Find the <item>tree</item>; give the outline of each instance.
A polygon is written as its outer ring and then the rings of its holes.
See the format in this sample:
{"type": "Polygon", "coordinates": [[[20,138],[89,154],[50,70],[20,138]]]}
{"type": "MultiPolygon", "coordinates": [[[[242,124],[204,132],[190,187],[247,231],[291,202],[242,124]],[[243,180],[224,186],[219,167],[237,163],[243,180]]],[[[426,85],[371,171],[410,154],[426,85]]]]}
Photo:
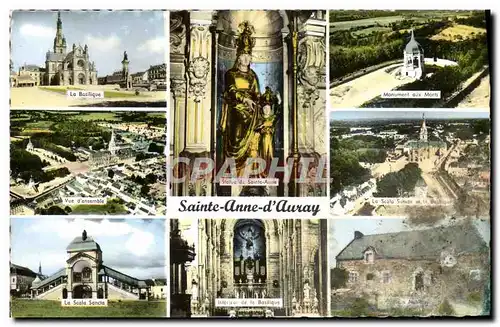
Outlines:
{"type": "Polygon", "coordinates": [[[112,169],[109,169],[108,172],[108,177],[111,179],[113,179],[115,173],[114,172],[112,169]]]}
{"type": "Polygon", "coordinates": [[[140,193],[145,196],[148,195],[149,191],[150,191],[150,187],[146,184],[142,186],[141,189],[140,193]]]}
{"type": "Polygon", "coordinates": [[[331,269],[331,288],[333,289],[337,289],[345,287],[348,279],[348,272],[346,269],[338,268],[335,268],[331,269]]]}

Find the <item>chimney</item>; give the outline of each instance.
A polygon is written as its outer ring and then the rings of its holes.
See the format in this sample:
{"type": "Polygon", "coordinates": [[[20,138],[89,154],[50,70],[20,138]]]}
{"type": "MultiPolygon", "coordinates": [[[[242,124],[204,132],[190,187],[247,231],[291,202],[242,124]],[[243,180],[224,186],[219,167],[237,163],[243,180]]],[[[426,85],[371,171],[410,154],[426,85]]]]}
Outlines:
{"type": "Polygon", "coordinates": [[[363,237],[364,236],[363,233],[359,232],[360,231],[355,231],[354,234],[354,239],[359,239],[363,237]]]}

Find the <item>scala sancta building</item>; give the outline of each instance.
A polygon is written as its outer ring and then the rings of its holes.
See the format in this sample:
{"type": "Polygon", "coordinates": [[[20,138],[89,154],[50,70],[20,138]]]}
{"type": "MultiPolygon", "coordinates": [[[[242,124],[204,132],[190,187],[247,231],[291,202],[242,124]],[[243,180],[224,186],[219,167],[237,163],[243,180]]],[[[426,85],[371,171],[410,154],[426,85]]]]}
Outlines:
{"type": "Polygon", "coordinates": [[[127,275],[105,265],[103,259],[103,253],[99,244],[91,237],[87,235],[86,231],[83,231],[82,235],[74,239],[68,246],[66,250],[68,257],[65,266],[54,274],[43,279],[38,276],[34,279],[31,285],[31,297],[35,299],[48,300],[75,299],[85,299],[83,298],[118,300],[147,300],[154,294],[153,289],[156,283],[152,280],[141,280],[127,275]]]}
{"type": "Polygon", "coordinates": [[[312,219],[265,219],[205,219],[193,220],[189,227],[183,221],[172,219],[171,224],[170,253],[171,261],[171,315],[179,317],[185,316],[200,317],[214,316],[223,317],[270,317],[274,316],[303,317],[318,317],[327,315],[327,249],[326,220],[312,219]],[[283,306],[255,307],[232,307],[216,306],[216,299],[249,299],[249,298],[262,300],[271,299],[282,299],[283,306]],[[187,229],[197,229],[197,236],[192,244],[183,238],[183,234],[187,229]]]}

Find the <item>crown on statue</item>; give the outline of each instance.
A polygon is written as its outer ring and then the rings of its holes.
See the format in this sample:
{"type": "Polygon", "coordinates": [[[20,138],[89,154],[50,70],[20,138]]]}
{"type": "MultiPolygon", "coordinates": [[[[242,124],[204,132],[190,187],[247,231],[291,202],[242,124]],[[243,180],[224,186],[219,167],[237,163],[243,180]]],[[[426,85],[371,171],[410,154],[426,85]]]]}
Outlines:
{"type": "Polygon", "coordinates": [[[243,54],[247,54],[252,55],[252,49],[255,44],[255,39],[251,36],[255,31],[253,26],[249,24],[247,20],[238,25],[239,34],[240,33],[237,39],[237,56],[243,54]]]}

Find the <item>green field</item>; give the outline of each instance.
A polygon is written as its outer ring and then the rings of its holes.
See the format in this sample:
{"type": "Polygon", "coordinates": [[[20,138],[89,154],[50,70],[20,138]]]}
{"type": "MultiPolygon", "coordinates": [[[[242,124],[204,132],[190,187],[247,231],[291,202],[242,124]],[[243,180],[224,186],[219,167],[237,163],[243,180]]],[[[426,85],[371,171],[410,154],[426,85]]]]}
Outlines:
{"type": "Polygon", "coordinates": [[[108,307],[62,307],[59,301],[39,300],[11,299],[11,316],[14,318],[63,318],[84,317],[101,318],[114,317],[143,318],[157,318],[166,317],[166,301],[121,301],[123,302],[108,301],[108,307]]]}
{"type": "Polygon", "coordinates": [[[343,30],[347,30],[354,27],[359,27],[363,26],[376,24],[385,25],[405,19],[407,17],[401,16],[389,16],[385,17],[382,17],[362,19],[358,20],[348,21],[336,22],[330,23],[330,31],[343,30]]]}
{"type": "Polygon", "coordinates": [[[28,128],[29,128],[38,129],[36,128],[45,129],[49,128],[55,123],[50,121],[45,121],[41,120],[43,121],[38,121],[34,122],[26,123],[25,127],[28,128]]]}
{"type": "Polygon", "coordinates": [[[69,119],[87,121],[103,120],[110,121],[121,121],[121,118],[117,116],[114,112],[91,112],[87,113],[77,112],[69,119]]]}
{"type": "Polygon", "coordinates": [[[72,214],[126,214],[127,212],[124,206],[113,199],[114,200],[109,200],[106,204],[102,205],[89,205],[85,204],[79,205],[72,207],[72,214]]]}
{"type": "Polygon", "coordinates": [[[355,32],[351,33],[357,36],[362,36],[367,35],[373,32],[390,32],[392,31],[391,28],[387,27],[379,26],[374,26],[376,27],[371,27],[357,31],[353,31],[355,32]]]}
{"type": "Polygon", "coordinates": [[[63,88],[59,87],[55,87],[45,86],[43,87],[38,87],[42,90],[44,90],[58,93],[62,94],[66,94],[67,92],[67,90],[83,90],[80,88],[70,86],[63,88]]]}

